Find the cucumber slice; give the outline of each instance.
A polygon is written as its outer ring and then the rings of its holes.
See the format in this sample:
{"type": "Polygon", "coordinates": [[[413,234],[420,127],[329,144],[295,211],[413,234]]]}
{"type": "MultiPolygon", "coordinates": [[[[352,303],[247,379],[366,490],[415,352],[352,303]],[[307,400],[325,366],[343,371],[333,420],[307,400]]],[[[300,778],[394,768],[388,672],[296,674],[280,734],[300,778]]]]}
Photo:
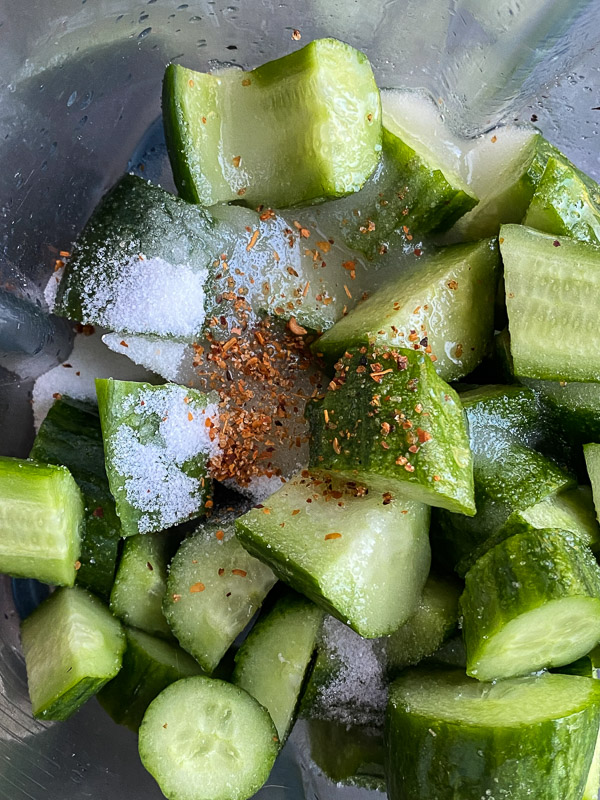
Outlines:
{"type": "Polygon", "coordinates": [[[34,717],[42,719],[65,720],[119,672],[125,645],[125,638],[120,624],[97,598],[79,587],[59,589],[51,595],[21,624],[21,638],[27,671],[29,691],[34,717]]]}
{"type": "Polygon", "coordinates": [[[545,674],[500,682],[494,686],[468,679],[461,670],[411,670],[398,679],[391,688],[386,723],[386,768],[389,800],[457,800],[481,800],[485,798],[535,798],[539,800],[580,800],[592,758],[600,720],[600,687],[592,679],[565,675],[545,674]]]}
{"type": "Polygon", "coordinates": [[[481,681],[501,679],[525,674],[544,668],[568,664],[590,651],[600,640],[600,568],[589,549],[573,536],[561,531],[544,530],[515,535],[495,546],[479,559],[466,575],[466,586],[460,602],[463,616],[463,631],[467,652],[467,673],[481,681]]]}
{"type": "Polygon", "coordinates": [[[166,533],[133,536],[126,541],[116,575],[110,598],[110,606],[113,613],[127,625],[140,629],[148,633],[167,637],[171,636],[170,629],[162,612],[162,604],[167,584],[167,574],[172,534],[166,533]]]}
{"type": "Polygon", "coordinates": [[[173,384],[154,386],[144,383],[103,379],[96,383],[108,478],[122,527],[122,536],[160,531],[179,523],[199,516],[213,503],[209,501],[210,481],[207,472],[208,457],[216,452],[216,443],[212,442],[206,422],[216,414],[216,405],[208,403],[208,396],[196,390],[173,384]]]}
{"type": "Polygon", "coordinates": [[[266,710],[242,689],[220,680],[198,676],[180,680],[167,687],[148,707],[139,731],[139,752],[142,763],[154,778],[168,800],[245,800],[253,795],[267,779],[278,752],[278,740],[275,728],[266,710]]]}
{"type": "Polygon", "coordinates": [[[104,686],[98,695],[99,702],[115,722],[124,725],[137,733],[147,707],[158,694],[171,684],[180,679],[201,674],[201,669],[195,660],[178,647],[140,631],[132,629],[125,629],[127,643],[121,669],[117,676],[104,686]]]}
{"type": "Polygon", "coordinates": [[[372,344],[408,347],[430,353],[437,372],[444,380],[453,381],[471,372],[481,360],[491,341],[493,332],[493,303],[499,271],[499,255],[494,240],[446,248],[425,260],[420,260],[417,267],[403,272],[392,282],[385,285],[340,320],[313,344],[312,349],[332,361],[342,355],[348,348],[372,344]]]}
{"type": "Polygon", "coordinates": [[[600,245],[600,188],[592,179],[582,180],[581,173],[570,165],[556,158],[549,158],[546,168],[533,196],[522,224],[553,235],[570,236],[578,240],[600,245]]]}
{"type": "Polygon", "coordinates": [[[385,792],[384,755],[383,735],[381,731],[359,726],[350,726],[330,720],[310,719],[306,724],[311,756],[315,764],[327,777],[338,785],[354,787],[367,790],[385,792]]]}
{"type": "Polygon", "coordinates": [[[74,585],[81,546],[80,531],[83,523],[84,509],[82,497],[75,481],[66,467],[49,465],[7,457],[0,457],[0,572],[19,577],[34,578],[46,583],[69,586],[74,585]]]}
{"type": "Polygon", "coordinates": [[[458,605],[461,589],[458,583],[447,579],[443,579],[430,575],[423,589],[423,594],[416,612],[408,621],[388,638],[386,644],[386,657],[388,670],[393,676],[405,667],[418,664],[423,658],[433,655],[450,635],[458,628],[458,605]]]}
{"type": "Polygon", "coordinates": [[[197,72],[172,64],[167,67],[163,87],[163,115],[167,145],[176,183],[181,195],[191,202],[209,206],[241,199],[252,208],[262,204],[277,207],[300,205],[356,192],[377,166],[381,148],[381,115],[379,94],[369,62],[363,53],[336,39],[317,39],[298,51],[248,72],[229,70],[214,74],[197,72]]]}
{"type": "Polygon", "coordinates": [[[584,453],[586,465],[592,486],[593,496],[597,517],[600,521],[600,444],[588,444],[584,446],[584,453]]]}
{"type": "Polygon", "coordinates": [[[262,504],[236,520],[237,537],[248,551],[268,564],[279,577],[365,637],[370,638],[386,635],[395,630],[415,612],[429,570],[430,556],[428,533],[429,511],[426,506],[403,498],[347,484],[326,474],[304,472],[292,479],[262,504]]]}
{"type": "Polygon", "coordinates": [[[172,561],[163,606],[163,612],[173,633],[183,648],[193,655],[205,671],[213,672],[229,647],[249,622],[277,580],[270,568],[247,553],[234,536],[233,519],[225,517],[202,525],[195,534],[184,541],[172,561]]]}
{"type": "Polygon", "coordinates": [[[81,566],[78,571],[76,582],[104,599],[108,598],[114,580],[121,530],[120,522],[116,514],[114,500],[110,492],[104,464],[104,455],[100,422],[97,407],[93,404],[63,396],[55,401],[39,429],[30,454],[31,458],[50,464],[63,465],[69,469],[82,493],[85,511],[81,534],[81,552],[79,559],[81,566]]]}
{"type": "Polygon", "coordinates": [[[362,483],[379,492],[400,492],[409,499],[471,515],[475,513],[472,462],[464,414],[458,396],[436,373],[431,359],[424,353],[392,347],[349,348],[336,366],[337,374],[325,397],[308,404],[306,410],[311,432],[310,468],[332,471],[349,480],[362,483]]]}
{"type": "Polygon", "coordinates": [[[508,225],[502,227],[500,234],[500,247],[504,264],[508,317],[515,374],[545,380],[600,381],[600,338],[597,333],[596,309],[600,303],[600,252],[598,248],[563,237],[549,236],[524,226],[508,225]],[[571,334],[575,329],[578,333],[575,338],[571,334]]]}
{"type": "Polygon", "coordinates": [[[301,688],[315,649],[317,635],[323,619],[323,612],[315,605],[299,595],[291,593],[283,596],[256,624],[236,654],[232,682],[256,698],[268,711],[276,727],[281,745],[285,743],[294,722],[301,688]]]}
{"type": "Polygon", "coordinates": [[[532,389],[515,384],[506,386],[497,384],[477,387],[460,393],[460,398],[468,420],[469,430],[476,450],[481,449],[477,440],[485,435],[486,429],[492,427],[514,435],[521,442],[530,446],[536,445],[541,438],[541,411],[535,394],[532,389]]]}

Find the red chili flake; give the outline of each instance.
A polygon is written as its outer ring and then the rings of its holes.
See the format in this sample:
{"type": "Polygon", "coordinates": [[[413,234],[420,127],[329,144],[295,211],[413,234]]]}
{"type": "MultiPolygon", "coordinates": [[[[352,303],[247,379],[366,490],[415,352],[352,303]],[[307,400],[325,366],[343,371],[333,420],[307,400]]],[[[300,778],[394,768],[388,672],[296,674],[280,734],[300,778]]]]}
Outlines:
{"type": "Polygon", "coordinates": [[[192,585],[191,584],[190,589],[189,588],[190,593],[199,593],[204,591],[206,587],[205,586],[202,582],[198,582],[192,585]]]}
{"type": "Polygon", "coordinates": [[[418,257],[421,256],[422,252],[423,251],[419,248],[415,248],[414,251],[414,255],[418,257]]]}
{"type": "Polygon", "coordinates": [[[224,568],[219,568],[218,571],[218,575],[221,576],[225,573],[225,572],[224,568]]]}
{"type": "Polygon", "coordinates": [[[560,241],[556,240],[553,241],[553,246],[556,247],[562,246],[561,245],[560,241]]]}
{"type": "Polygon", "coordinates": [[[93,510],[93,516],[99,518],[103,518],[104,516],[104,512],[103,507],[100,506],[93,510]]]}
{"type": "Polygon", "coordinates": [[[172,597],[173,601],[176,602],[180,601],[180,600],[182,596],[181,594],[173,594],[172,597]]]}
{"type": "Polygon", "coordinates": [[[152,564],[148,561],[146,565],[148,569],[148,570],[153,571],[154,569],[152,564]]]}
{"type": "Polygon", "coordinates": [[[297,41],[301,40],[301,33],[298,29],[294,29],[292,32],[291,36],[292,40],[297,41]]]}
{"type": "Polygon", "coordinates": [[[342,538],[342,534],[338,532],[333,532],[325,535],[324,539],[327,540],[333,540],[337,539],[342,538]]]}
{"type": "Polygon", "coordinates": [[[246,577],[248,573],[244,570],[240,569],[235,568],[237,569],[232,569],[232,574],[238,576],[242,577],[246,577]]]}
{"type": "Polygon", "coordinates": [[[224,536],[224,531],[222,530],[218,530],[215,535],[218,541],[219,539],[219,541],[223,540],[224,536]]]}
{"type": "Polygon", "coordinates": [[[76,571],[80,569],[82,565],[80,561],[78,560],[77,560],[74,565],[76,571]]]}

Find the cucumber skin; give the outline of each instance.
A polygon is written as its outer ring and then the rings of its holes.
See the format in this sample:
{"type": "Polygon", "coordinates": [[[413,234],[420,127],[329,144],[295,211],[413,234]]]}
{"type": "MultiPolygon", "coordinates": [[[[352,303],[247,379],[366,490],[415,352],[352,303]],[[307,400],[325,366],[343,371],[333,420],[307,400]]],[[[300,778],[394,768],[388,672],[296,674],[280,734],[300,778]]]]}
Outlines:
{"type": "Polygon", "coordinates": [[[475,514],[472,459],[463,409],[457,393],[439,378],[429,357],[423,353],[399,348],[362,348],[350,348],[339,363],[338,381],[344,383],[321,399],[307,403],[305,414],[311,427],[310,468],[342,473],[348,480],[355,480],[382,491],[397,491],[408,498],[471,516],[475,514]],[[369,364],[379,363],[392,372],[377,381],[371,379],[369,364]],[[416,433],[422,424],[425,433],[432,432],[430,440],[415,445],[418,453],[409,452],[409,442],[419,443],[416,433]],[[381,424],[389,426],[389,434],[384,434],[381,424]],[[395,463],[401,455],[408,463],[395,463]],[[328,410],[330,422],[325,421],[324,410],[328,410]],[[412,473],[404,467],[413,465],[412,473]],[[422,412],[415,411],[420,405],[422,412]]]}
{"type": "MultiPolygon", "coordinates": [[[[510,621],[553,600],[580,596],[597,598],[600,612],[600,569],[591,551],[576,538],[562,531],[545,530],[518,534],[501,542],[482,556],[466,574],[464,591],[459,602],[463,620],[463,633],[467,654],[467,674],[477,678],[480,671],[476,666],[488,640],[510,621]]],[[[561,664],[532,664],[531,671],[561,664]]],[[[495,678],[512,677],[498,674],[495,678]]]]}
{"type": "Polygon", "coordinates": [[[318,767],[337,785],[350,786],[367,790],[385,792],[383,732],[359,726],[348,727],[342,723],[329,720],[311,719],[305,722],[310,744],[311,756],[318,767]]]}
{"type": "Polygon", "coordinates": [[[202,673],[200,666],[190,657],[178,648],[159,640],[160,645],[173,651],[173,657],[176,664],[171,665],[159,664],[148,655],[143,646],[145,634],[131,629],[125,629],[127,643],[120,672],[102,688],[98,695],[99,702],[115,722],[137,732],[149,703],[166,687],[177,680],[202,673]]]}
{"type": "Polygon", "coordinates": [[[392,685],[386,718],[385,737],[386,772],[388,777],[388,795],[391,800],[481,800],[486,797],[494,798],[511,797],[520,798],[531,797],[539,800],[581,800],[595,742],[589,732],[600,724],[600,705],[590,704],[565,718],[524,726],[521,735],[511,728],[451,723],[429,716],[406,713],[392,685]]]}
{"type": "Polygon", "coordinates": [[[88,589],[104,599],[108,599],[114,578],[121,532],[120,522],[116,514],[115,504],[109,489],[104,463],[104,455],[100,422],[97,407],[93,404],[64,396],[55,401],[41,425],[31,450],[30,457],[41,462],[66,466],[70,470],[82,493],[84,504],[84,519],[81,536],[80,568],[77,573],[76,583],[88,589]]]}

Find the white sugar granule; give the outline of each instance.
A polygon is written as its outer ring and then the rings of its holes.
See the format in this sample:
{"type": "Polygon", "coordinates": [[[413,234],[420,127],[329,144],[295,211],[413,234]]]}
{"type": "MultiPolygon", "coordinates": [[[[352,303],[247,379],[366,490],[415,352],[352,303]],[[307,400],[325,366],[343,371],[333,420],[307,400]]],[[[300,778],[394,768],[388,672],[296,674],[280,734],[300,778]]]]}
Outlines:
{"type": "Polygon", "coordinates": [[[333,679],[319,690],[318,699],[320,713],[327,718],[336,720],[345,724],[360,724],[367,725],[382,721],[387,700],[387,689],[385,677],[382,641],[365,639],[335,618],[328,616],[324,622],[322,634],[322,647],[335,665],[333,679]]]}
{"type": "Polygon", "coordinates": [[[72,351],[64,363],[55,367],[37,379],[34,386],[32,399],[35,427],[37,431],[40,425],[54,401],[54,395],[66,395],[79,400],[96,401],[95,378],[112,378],[124,380],[155,382],[156,376],[144,369],[135,365],[128,359],[108,350],[102,341],[102,331],[97,328],[94,333],[88,336],[81,334],[75,336],[72,351]]]}
{"type": "Polygon", "coordinates": [[[200,479],[188,476],[183,469],[185,463],[194,459],[207,459],[217,453],[218,445],[210,439],[206,418],[216,419],[217,407],[213,402],[202,408],[189,398],[185,387],[170,385],[157,390],[149,390],[129,395],[123,402],[122,413],[134,413],[141,416],[150,415],[161,419],[155,438],[147,443],[140,442],[137,434],[128,424],[122,423],[111,438],[110,447],[112,467],[126,479],[124,488],[128,502],[143,513],[138,524],[140,533],[167,528],[193,515],[198,509],[203,497],[203,488],[200,479]]]}
{"type": "Polygon", "coordinates": [[[107,347],[114,352],[127,356],[131,361],[152,371],[167,380],[178,382],[184,360],[192,361],[194,353],[190,346],[183,342],[140,336],[121,335],[115,332],[103,335],[102,340],[107,347]]]}
{"type": "Polygon", "coordinates": [[[100,267],[86,279],[85,288],[81,295],[82,316],[85,321],[101,325],[113,331],[168,336],[191,340],[197,336],[202,327],[205,317],[205,284],[208,277],[208,270],[194,270],[183,264],[173,264],[159,257],[147,258],[137,255],[118,263],[118,279],[107,281],[100,267]]]}

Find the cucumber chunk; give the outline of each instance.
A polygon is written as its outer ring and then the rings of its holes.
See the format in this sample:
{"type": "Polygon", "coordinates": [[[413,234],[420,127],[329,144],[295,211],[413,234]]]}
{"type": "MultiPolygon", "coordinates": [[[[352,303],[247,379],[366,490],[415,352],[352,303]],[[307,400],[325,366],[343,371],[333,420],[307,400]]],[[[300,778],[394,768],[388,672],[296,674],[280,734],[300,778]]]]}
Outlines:
{"type": "Polygon", "coordinates": [[[69,469],[82,493],[85,512],[81,535],[81,552],[79,559],[81,566],[77,572],[76,582],[104,599],[108,598],[114,580],[121,530],[114,503],[108,484],[104,463],[104,454],[100,422],[97,407],[93,404],[63,396],[54,402],[39,429],[30,454],[31,458],[50,464],[63,465],[69,469]]]}
{"type": "Polygon", "coordinates": [[[79,489],[67,467],[43,464],[33,461],[0,456],[0,572],[19,577],[36,579],[46,583],[69,586],[74,585],[81,546],[80,534],[84,515],[84,503],[79,489]]]}
{"type": "Polygon", "coordinates": [[[430,575],[423,589],[423,594],[416,612],[409,620],[388,638],[385,644],[387,668],[392,675],[396,674],[405,667],[418,664],[423,658],[433,655],[458,627],[458,606],[461,588],[457,582],[430,575]]]}
{"type": "Polygon", "coordinates": [[[167,574],[172,534],[166,533],[131,536],[125,543],[110,597],[110,606],[113,613],[127,625],[140,629],[148,633],[165,637],[171,637],[170,629],[162,612],[162,604],[167,584],[167,574]]]}
{"type": "Polygon", "coordinates": [[[302,596],[291,593],[283,596],[256,624],[236,654],[232,682],[256,698],[268,711],[276,727],[281,745],[285,743],[294,722],[300,692],[315,649],[317,636],[324,614],[319,608],[302,596]]]}
{"type": "Polygon", "coordinates": [[[202,524],[194,535],[184,541],[172,561],[163,604],[163,612],[173,633],[183,648],[192,654],[206,672],[212,673],[227,650],[251,619],[277,580],[271,569],[248,553],[234,536],[233,519],[224,518],[202,524]]]}
{"type": "Polygon", "coordinates": [[[167,145],[176,183],[182,197],[191,202],[209,206],[241,199],[252,208],[262,204],[277,207],[300,205],[356,192],[377,166],[381,148],[381,114],[379,94],[369,62],[363,53],[336,39],[317,39],[298,51],[248,72],[229,70],[213,74],[196,72],[174,64],[167,66],[163,86],[163,116],[167,145]]]}
{"type": "Polygon", "coordinates": [[[336,366],[336,377],[324,397],[308,404],[306,410],[311,432],[310,467],[335,472],[349,480],[360,482],[379,492],[400,492],[409,499],[471,515],[475,514],[472,462],[464,414],[458,395],[437,374],[429,356],[421,352],[389,347],[349,348],[336,366]]]}
{"type": "Polygon", "coordinates": [[[472,680],[459,670],[415,670],[407,671],[391,688],[386,721],[386,769],[389,800],[457,800],[481,800],[485,798],[535,798],[539,800],[580,800],[592,758],[600,721],[600,686],[591,679],[566,675],[544,674],[504,681],[491,685],[472,680]]]}
{"type": "Polygon", "coordinates": [[[41,604],[21,625],[21,638],[27,671],[29,692],[34,716],[41,719],[65,720],[119,672],[126,640],[120,624],[97,598],[79,587],[59,589],[41,604]]]}
{"type": "Polygon", "coordinates": [[[578,240],[600,245],[600,187],[590,179],[584,182],[578,170],[556,158],[549,158],[546,168],[533,196],[522,224],[553,235],[569,236],[578,240]]]}
{"type": "Polygon", "coordinates": [[[420,260],[417,266],[402,273],[358,305],[317,340],[312,347],[313,351],[321,353],[329,360],[335,360],[351,347],[375,344],[408,347],[430,353],[437,372],[444,380],[453,381],[469,373],[478,365],[491,342],[494,322],[493,307],[499,268],[499,254],[493,239],[477,243],[447,247],[427,259],[420,260]]]}
{"type": "Polygon", "coordinates": [[[116,723],[121,724],[137,732],[147,707],[158,694],[171,684],[180,679],[201,674],[201,669],[195,660],[178,647],[140,631],[132,629],[125,630],[127,644],[121,668],[117,676],[102,688],[98,695],[99,702],[116,723]]]}
{"type": "Polygon", "coordinates": [[[100,379],[96,383],[108,478],[122,527],[122,536],[159,531],[202,514],[209,499],[210,481],[207,472],[207,463],[216,446],[211,440],[206,421],[216,414],[215,404],[209,404],[207,395],[195,390],[173,384],[155,386],[145,383],[100,379]]]}
{"type": "Polygon", "coordinates": [[[306,722],[306,733],[310,747],[310,754],[317,767],[332,781],[338,785],[349,786],[367,790],[385,792],[384,757],[383,735],[381,731],[361,726],[350,726],[330,720],[311,719],[306,722]]]}
{"type": "Polygon", "coordinates": [[[481,557],[467,573],[465,589],[460,601],[467,654],[467,673],[481,681],[501,679],[526,674],[540,669],[568,664],[590,651],[600,640],[600,568],[589,549],[573,536],[561,531],[544,530],[518,534],[501,542],[481,557]]]}
{"type": "Polygon", "coordinates": [[[500,234],[500,247],[504,264],[508,317],[514,367],[516,375],[547,380],[600,381],[600,338],[597,332],[597,309],[600,304],[600,248],[563,237],[550,236],[523,226],[507,225],[502,227],[500,234]],[[578,331],[575,338],[571,332],[578,331]]]}
{"type": "MultiPolygon", "coordinates": [[[[467,417],[472,440],[484,435],[489,428],[499,429],[518,438],[521,443],[534,447],[541,438],[541,412],[534,390],[517,384],[507,385],[491,384],[460,392],[460,398],[467,417]]],[[[474,441],[474,449],[480,449],[474,441]]]]}
{"type": "Polygon", "coordinates": [[[167,800],[247,800],[261,787],[268,777],[278,752],[278,740],[275,728],[266,710],[244,690],[223,681],[202,676],[181,679],[167,687],[148,707],[139,731],[139,752],[142,763],[154,778],[167,800]]]}
{"type": "Polygon", "coordinates": [[[584,453],[586,465],[592,486],[593,496],[597,517],[600,521],[600,444],[588,444],[584,446],[584,453]]]}
{"type": "Polygon", "coordinates": [[[555,425],[571,441],[583,444],[591,440],[600,440],[600,383],[595,383],[536,381],[527,380],[528,385],[531,385],[540,396],[544,407],[553,419],[555,425]]]}
{"type": "Polygon", "coordinates": [[[404,498],[347,484],[327,474],[304,472],[292,479],[260,506],[254,508],[236,520],[236,534],[246,549],[269,565],[277,576],[365,637],[370,638],[386,635],[395,630],[416,611],[430,566],[430,553],[428,536],[429,510],[426,506],[404,498]]]}

